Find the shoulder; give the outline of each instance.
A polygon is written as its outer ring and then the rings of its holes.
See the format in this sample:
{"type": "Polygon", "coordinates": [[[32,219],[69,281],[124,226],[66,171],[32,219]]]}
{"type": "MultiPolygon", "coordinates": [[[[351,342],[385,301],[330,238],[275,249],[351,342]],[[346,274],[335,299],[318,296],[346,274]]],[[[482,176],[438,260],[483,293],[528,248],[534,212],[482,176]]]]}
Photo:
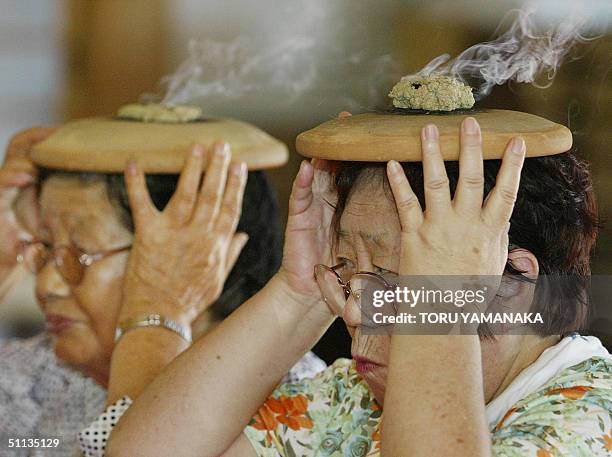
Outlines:
{"type": "Polygon", "coordinates": [[[54,363],[55,358],[51,346],[50,342],[46,335],[42,334],[31,338],[25,339],[11,339],[0,342],[0,372],[4,373],[0,378],[0,391],[17,393],[28,391],[31,387],[40,371],[50,364],[54,363]]]}
{"type": "Polygon", "coordinates": [[[570,455],[608,455],[612,448],[612,359],[608,357],[593,357],[563,370],[556,375],[543,387],[515,404],[493,430],[493,444],[497,452],[505,452],[509,455],[536,455],[548,456],[554,452],[570,455]],[[521,449],[526,450],[532,446],[534,453],[508,454],[509,449],[521,449]]]}
{"type": "Polygon", "coordinates": [[[41,415],[40,406],[40,397],[36,395],[36,387],[40,378],[40,374],[51,361],[53,356],[48,339],[44,334],[27,339],[13,339],[0,342],[0,392],[0,431],[14,431],[20,430],[27,431],[32,430],[39,421],[41,415]]]}
{"type": "Polygon", "coordinates": [[[58,361],[54,352],[51,341],[47,335],[42,334],[29,339],[7,341],[0,344],[0,420],[0,431],[11,430],[27,430],[41,432],[72,428],[69,424],[79,424],[89,418],[97,415],[105,402],[105,391],[91,379],[58,361]]]}

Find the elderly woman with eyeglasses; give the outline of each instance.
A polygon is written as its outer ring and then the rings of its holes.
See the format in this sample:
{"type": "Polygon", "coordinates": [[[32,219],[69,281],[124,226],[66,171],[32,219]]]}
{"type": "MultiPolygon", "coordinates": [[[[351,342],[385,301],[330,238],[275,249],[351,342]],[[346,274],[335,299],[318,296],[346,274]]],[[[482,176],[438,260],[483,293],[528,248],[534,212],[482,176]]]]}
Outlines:
{"type": "MultiPolygon", "coordinates": [[[[78,448],[77,433],[104,410],[118,323],[132,322],[128,326],[120,325],[120,334],[144,324],[142,315],[150,316],[149,324],[164,329],[158,336],[154,331],[147,347],[154,357],[143,356],[132,359],[128,370],[115,373],[115,387],[123,389],[132,382],[133,372],[138,372],[141,387],[144,380],[151,379],[171,360],[189,345],[192,326],[211,326],[226,316],[261,287],[278,268],[281,251],[275,196],[264,173],[260,171],[247,174],[244,164],[230,164],[228,149],[221,142],[210,148],[208,165],[200,196],[193,197],[200,208],[200,218],[192,223],[190,234],[199,238],[195,251],[180,260],[181,266],[196,269],[207,286],[193,294],[185,293],[185,303],[180,309],[166,299],[175,291],[160,292],[152,306],[140,302],[141,308],[121,309],[123,286],[131,281],[126,276],[126,265],[134,245],[133,224],[122,174],[85,173],[35,168],[29,159],[31,146],[51,134],[51,129],[31,129],[17,135],[9,145],[5,163],[0,170],[0,280],[6,290],[19,261],[36,275],[36,295],[46,319],[46,332],[31,339],[0,342],[0,440],[4,456],[8,438],[55,438],[59,441],[53,455],[74,455],[78,448]],[[240,202],[246,185],[245,211],[240,202]],[[235,177],[225,185],[228,173],[235,177]]],[[[153,175],[147,181],[153,202],[168,213],[178,212],[183,201],[179,192],[174,196],[178,175],[153,175]]],[[[289,375],[294,376],[313,374],[326,365],[312,355],[289,375]]],[[[202,157],[205,151],[197,145],[192,153],[202,157]]],[[[107,396],[113,402],[117,398],[111,389],[107,396]]],[[[200,183],[201,167],[195,184],[200,183]]]]}
{"type": "MultiPolygon", "coordinates": [[[[137,398],[127,395],[104,416],[114,426],[106,456],[209,456],[490,456],[609,455],[612,437],[612,358],[595,337],[561,336],[583,325],[585,300],[580,291],[564,291],[566,301],[550,300],[541,305],[550,327],[523,334],[416,335],[369,331],[358,303],[367,281],[392,291],[400,277],[471,276],[499,278],[505,270],[532,279],[542,275],[589,276],[589,259],[597,231],[596,212],[588,169],[570,153],[525,160],[525,142],[519,137],[510,142],[502,161],[483,161],[481,132],[476,120],[468,117],[462,124],[460,162],[444,164],[440,150],[438,131],[432,124],[422,131],[423,163],[399,164],[303,162],[291,194],[282,268],[266,286],[216,329],[171,363],[137,398]],[[318,376],[298,383],[276,385],[281,374],[315,343],[337,316],[342,316],[351,336],[353,360],[339,360],[318,376]]],[[[148,201],[142,172],[134,164],[127,172],[128,185],[135,211],[136,236],[144,249],[133,253],[143,264],[133,264],[134,278],[146,279],[143,268],[165,271],[164,281],[131,287],[123,305],[155,300],[159,289],[173,283],[175,290],[190,290],[198,281],[186,268],[164,268],[189,251],[188,234],[168,228],[163,236],[158,229],[167,216],[154,214],[148,201]]],[[[508,288],[503,277],[500,289],[505,305],[534,292],[532,281],[521,281],[508,288]]],[[[144,345],[137,334],[118,346],[116,355],[137,351],[144,345]]]]}

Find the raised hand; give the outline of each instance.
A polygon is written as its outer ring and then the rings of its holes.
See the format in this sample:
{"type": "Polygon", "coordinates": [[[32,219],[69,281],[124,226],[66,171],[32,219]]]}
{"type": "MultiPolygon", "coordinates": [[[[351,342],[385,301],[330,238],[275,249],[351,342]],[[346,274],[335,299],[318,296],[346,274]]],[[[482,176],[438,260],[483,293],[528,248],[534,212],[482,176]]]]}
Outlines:
{"type": "Polygon", "coordinates": [[[393,161],[389,162],[387,172],[399,214],[402,231],[401,245],[400,275],[484,275],[499,276],[503,273],[507,258],[509,222],[518,190],[521,171],[526,151],[524,139],[517,137],[510,141],[504,155],[495,186],[483,204],[484,181],[481,130],[475,119],[468,118],[462,123],[461,134],[460,176],[453,200],[450,195],[449,182],[441,155],[437,128],[433,125],[426,126],[422,133],[423,166],[426,210],[423,211],[400,165],[393,161]]]}
{"type": "Polygon", "coordinates": [[[37,143],[43,140],[54,131],[50,128],[31,128],[15,135],[11,140],[7,148],[4,163],[0,169],[0,266],[11,267],[15,265],[18,252],[19,240],[23,238],[30,238],[31,234],[27,231],[35,231],[38,223],[38,216],[35,187],[37,176],[37,171],[29,156],[31,148],[37,143]],[[27,220],[23,221],[27,227],[22,226],[15,216],[14,207],[18,199],[22,205],[23,215],[27,220]]]}
{"type": "Polygon", "coordinates": [[[301,300],[307,303],[317,302],[321,300],[320,290],[314,278],[314,265],[320,263],[329,264],[331,256],[331,225],[337,196],[332,189],[332,176],[329,162],[321,159],[314,159],[310,162],[304,160],[294,181],[289,204],[289,209],[282,266],[279,274],[286,282],[292,292],[297,293],[301,300]]]}
{"type": "Polygon", "coordinates": [[[147,313],[158,313],[188,325],[219,297],[226,279],[248,239],[247,235],[236,231],[241,212],[243,195],[247,177],[247,169],[245,163],[230,163],[231,155],[227,144],[217,143],[209,150],[206,174],[200,187],[205,150],[199,145],[194,146],[186,161],[177,189],[164,211],[158,211],[153,204],[147,191],[144,173],[134,161],[129,164],[125,175],[135,226],[135,235],[124,286],[124,300],[119,320],[147,313]]]}

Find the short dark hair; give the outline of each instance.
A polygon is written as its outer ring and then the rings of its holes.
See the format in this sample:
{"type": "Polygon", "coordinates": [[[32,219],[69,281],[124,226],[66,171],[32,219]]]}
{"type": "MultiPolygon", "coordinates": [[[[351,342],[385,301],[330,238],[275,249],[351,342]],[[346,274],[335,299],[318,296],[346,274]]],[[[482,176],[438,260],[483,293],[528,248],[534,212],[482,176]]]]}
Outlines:
{"type": "MultiPolygon", "coordinates": [[[[590,275],[590,259],[600,227],[595,196],[588,164],[569,151],[558,155],[526,159],[521,175],[521,182],[511,222],[509,236],[510,243],[530,251],[538,259],[540,274],[550,277],[572,277],[569,281],[553,281],[557,290],[547,290],[554,300],[538,300],[545,309],[533,309],[545,313],[545,327],[539,328],[540,334],[565,333],[581,329],[586,324],[587,316],[585,309],[589,299],[584,296],[584,287],[577,287],[576,280],[583,286],[590,275]],[[564,305],[560,306],[556,298],[561,298],[564,305]],[[565,308],[568,303],[572,304],[572,309],[565,308]]],[[[385,163],[363,162],[338,162],[336,166],[334,183],[338,192],[338,202],[335,209],[335,227],[338,232],[340,218],[358,178],[371,179],[379,175],[388,197],[393,198],[384,169],[385,163]],[[382,172],[373,173],[377,168],[382,172]]],[[[423,172],[422,163],[403,163],[402,166],[416,195],[424,209],[423,172]]],[[[484,164],[485,195],[492,189],[501,164],[501,160],[488,160],[484,164]]],[[[454,194],[459,176],[459,165],[457,161],[445,163],[452,194],[454,194]]],[[[536,301],[538,292],[536,287],[536,301]]]]}
{"type": "MultiPolygon", "coordinates": [[[[263,287],[279,268],[282,256],[282,238],[277,197],[265,171],[250,171],[248,175],[241,216],[237,230],[248,234],[249,238],[227,280],[220,297],[210,309],[219,318],[224,318],[263,287]]],[[[119,211],[120,219],[130,231],[134,230],[133,221],[123,175],[79,172],[68,172],[59,170],[43,169],[40,173],[40,184],[51,176],[58,175],[70,176],[88,180],[102,180],[106,182],[109,199],[119,211]]],[[[179,175],[146,174],[147,186],[153,202],[158,209],[163,210],[175,191],[178,181],[179,175]]]]}

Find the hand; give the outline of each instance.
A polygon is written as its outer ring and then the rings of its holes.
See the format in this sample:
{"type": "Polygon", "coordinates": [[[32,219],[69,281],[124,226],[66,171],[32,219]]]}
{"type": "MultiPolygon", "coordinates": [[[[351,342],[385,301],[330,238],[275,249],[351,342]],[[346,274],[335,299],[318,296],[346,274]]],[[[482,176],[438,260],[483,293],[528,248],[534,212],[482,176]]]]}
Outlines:
{"type": "Polygon", "coordinates": [[[218,143],[209,149],[207,170],[200,190],[204,150],[200,145],[195,145],[187,159],[175,193],[163,212],[159,212],[152,203],[146,187],[145,175],[135,162],[128,164],[125,176],[135,227],[135,236],[124,285],[124,298],[119,320],[150,313],[158,313],[188,325],[219,297],[226,279],[248,239],[247,234],[235,233],[241,212],[243,195],[247,177],[246,165],[242,162],[230,164],[229,145],[218,143]]]}
{"type": "MultiPolygon", "coordinates": [[[[283,262],[277,276],[287,285],[289,290],[300,303],[311,304],[322,300],[321,292],[314,278],[314,265],[319,264],[331,264],[331,227],[337,195],[333,189],[332,176],[329,162],[321,159],[312,159],[311,162],[303,161],[294,182],[290,198],[288,220],[285,235],[283,262]]],[[[338,114],[337,119],[345,119],[353,115],[347,111],[343,111],[338,114]]]]}
{"type": "Polygon", "coordinates": [[[282,265],[278,275],[283,280],[299,302],[309,305],[322,301],[321,292],[314,278],[314,266],[320,263],[328,265],[331,261],[331,227],[337,195],[332,189],[332,177],[329,161],[313,158],[311,162],[303,161],[294,182],[290,198],[282,265]]]}
{"type": "Polygon", "coordinates": [[[11,140],[7,148],[4,163],[0,169],[0,265],[7,267],[13,267],[16,263],[20,239],[28,239],[32,237],[26,229],[17,220],[14,210],[15,203],[19,200],[23,203],[25,220],[30,230],[34,230],[38,223],[38,214],[35,187],[37,176],[37,171],[29,156],[32,146],[48,137],[55,130],[50,128],[31,128],[15,135],[11,140]]]}
{"type": "Polygon", "coordinates": [[[463,122],[461,132],[460,175],[454,198],[451,202],[449,183],[440,151],[437,128],[433,125],[426,126],[422,133],[422,146],[426,212],[423,211],[400,165],[393,161],[389,162],[387,172],[400,218],[401,232],[400,275],[502,275],[507,258],[509,221],[512,213],[519,186],[520,175],[525,155],[525,141],[521,138],[515,138],[508,144],[494,187],[483,205],[484,184],[481,130],[475,119],[469,118],[463,122]]]}

